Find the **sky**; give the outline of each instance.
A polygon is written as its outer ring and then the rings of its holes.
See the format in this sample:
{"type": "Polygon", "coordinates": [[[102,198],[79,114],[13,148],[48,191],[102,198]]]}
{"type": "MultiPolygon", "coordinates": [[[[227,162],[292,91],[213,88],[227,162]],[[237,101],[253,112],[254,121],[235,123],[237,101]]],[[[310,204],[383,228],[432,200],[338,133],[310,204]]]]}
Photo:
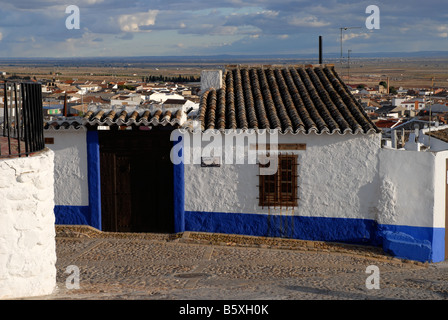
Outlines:
{"type": "Polygon", "coordinates": [[[350,28],[342,31],[342,48],[344,57],[350,49],[353,57],[358,53],[388,52],[448,51],[448,2],[444,0],[387,0],[379,1],[345,0],[312,1],[296,0],[206,0],[78,0],[0,0],[0,58],[13,57],[96,57],[119,56],[185,56],[230,54],[242,55],[309,54],[318,51],[318,38],[322,35],[324,53],[339,53],[341,49],[341,28],[350,28]],[[379,10],[366,12],[367,7],[374,5],[379,10]],[[78,13],[72,10],[73,6],[79,9],[78,13]]]}

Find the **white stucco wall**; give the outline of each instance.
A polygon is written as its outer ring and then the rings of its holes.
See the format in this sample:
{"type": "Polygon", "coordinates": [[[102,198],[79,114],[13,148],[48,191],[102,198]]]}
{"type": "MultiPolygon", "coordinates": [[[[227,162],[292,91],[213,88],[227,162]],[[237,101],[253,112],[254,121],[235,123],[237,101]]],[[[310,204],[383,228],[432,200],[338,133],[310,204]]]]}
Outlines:
{"type": "Polygon", "coordinates": [[[433,227],[433,220],[435,189],[435,154],[428,152],[407,151],[387,149],[381,149],[379,160],[380,161],[379,172],[380,178],[383,182],[380,189],[379,208],[388,208],[381,212],[380,209],[377,219],[380,223],[412,226],[433,227]],[[388,206],[385,202],[389,202],[388,206]],[[393,202],[394,206],[390,205],[393,202]]]}
{"type": "MultiPolygon", "coordinates": [[[[306,151],[281,151],[281,153],[298,154],[298,206],[293,208],[263,208],[258,206],[259,188],[258,165],[221,163],[221,167],[204,168],[197,164],[185,164],[185,211],[210,212],[247,213],[293,215],[315,217],[329,217],[367,219],[375,220],[381,224],[441,228],[445,228],[445,211],[446,163],[448,152],[420,152],[380,148],[380,137],[375,135],[354,136],[350,135],[311,135],[279,135],[279,143],[297,143],[306,144],[306,151]]],[[[204,141],[203,146],[210,144],[204,141]]]]}
{"type": "Polygon", "coordinates": [[[88,197],[88,182],[87,159],[87,153],[86,130],[46,130],[43,136],[54,138],[54,144],[48,144],[47,147],[55,152],[55,170],[54,174],[55,180],[55,204],[63,206],[86,206],[89,204],[88,197]]]}
{"type": "Polygon", "coordinates": [[[424,227],[445,228],[445,203],[446,181],[446,160],[448,157],[448,151],[440,152],[425,152],[381,149],[379,159],[380,163],[379,172],[380,178],[383,182],[380,191],[379,208],[388,208],[387,212],[383,211],[377,218],[380,223],[389,224],[424,227]],[[386,202],[396,204],[393,206],[386,206],[386,202]]]}
{"type": "Polygon", "coordinates": [[[50,149],[31,157],[0,160],[0,295],[0,299],[24,297],[44,295],[52,293],[56,285],[55,221],[53,210],[54,204],[53,168],[54,154],[50,149]]]}
{"type": "Polygon", "coordinates": [[[446,188],[448,188],[447,179],[448,175],[446,162],[448,158],[448,151],[443,151],[435,153],[435,159],[434,182],[435,186],[434,205],[434,215],[433,226],[436,228],[445,228],[446,224],[445,220],[446,210],[446,188]]]}
{"type": "Polygon", "coordinates": [[[262,208],[258,206],[259,189],[258,164],[223,164],[218,168],[204,168],[199,165],[185,165],[185,179],[186,183],[185,198],[185,211],[274,214],[310,216],[315,217],[338,217],[374,219],[376,212],[376,196],[379,189],[378,170],[378,156],[381,140],[379,135],[324,135],[310,134],[308,135],[279,135],[279,143],[295,143],[306,144],[306,151],[282,151],[280,152],[298,154],[299,165],[298,170],[298,207],[292,208],[262,208]]]}

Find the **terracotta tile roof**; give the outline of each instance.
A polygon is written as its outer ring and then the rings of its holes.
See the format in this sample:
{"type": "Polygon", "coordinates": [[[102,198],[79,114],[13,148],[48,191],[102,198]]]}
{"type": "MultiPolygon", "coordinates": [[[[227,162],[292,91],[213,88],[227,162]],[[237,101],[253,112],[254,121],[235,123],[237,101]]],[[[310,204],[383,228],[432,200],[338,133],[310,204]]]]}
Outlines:
{"type": "Polygon", "coordinates": [[[315,132],[319,133],[376,133],[381,132],[369,118],[362,108],[339,77],[332,66],[325,66],[292,67],[236,67],[225,70],[223,77],[223,87],[217,90],[212,88],[202,94],[198,116],[202,130],[215,129],[221,130],[232,129],[278,129],[282,132],[303,133],[315,132]]]}
{"type": "Polygon", "coordinates": [[[65,120],[61,121],[48,121],[44,123],[44,130],[49,131],[56,130],[54,131],[65,130],[74,130],[76,131],[81,130],[85,130],[85,128],[81,123],[80,121],[72,120],[65,120]]]}
{"type": "Polygon", "coordinates": [[[438,139],[444,142],[447,142],[448,144],[448,129],[441,129],[443,130],[438,130],[424,133],[427,135],[438,139]]]}
{"type": "Polygon", "coordinates": [[[148,109],[144,110],[124,110],[99,109],[95,111],[88,111],[83,118],[83,123],[91,125],[111,125],[115,124],[120,126],[139,125],[147,126],[170,125],[181,125],[182,119],[182,110],[171,111],[159,109],[152,111],[148,109]]]}
{"type": "Polygon", "coordinates": [[[87,125],[94,126],[109,126],[113,125],[124,126],[129,126],[133,125],[140,126],[165,126],[170,125],[172,126],[181,125],[184,120],[182,110],[176,110],[174,111],[158,109],[152,111],[148,109],[144,110],[136,109],[130,111],[125,109],[121,110],[116,110],[99,108],[96,110],[91,110],[86,113],[84,117],[61,118],[57,120],[47,121],[44,125],[44,130],[85,130],[87,125]]]}
{"type": "Polygon", "coordinates": [[[379,128],[392,128],[397,125],[401,123],[402,121],[398,119],[396,120],[392,119],[388,119],[386,120],[379,120],[374,124],[379,128]]]}

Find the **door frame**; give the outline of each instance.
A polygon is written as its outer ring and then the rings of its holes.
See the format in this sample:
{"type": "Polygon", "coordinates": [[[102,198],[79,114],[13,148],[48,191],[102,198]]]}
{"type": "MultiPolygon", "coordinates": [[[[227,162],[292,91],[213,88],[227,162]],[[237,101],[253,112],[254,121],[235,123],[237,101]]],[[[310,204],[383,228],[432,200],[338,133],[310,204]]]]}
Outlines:
{"type": "Polygon", "coordinates": [[[445,260],[447,260],[448,258],[448,158],[446,159],[445,174],[445,260]]]}
{"type": "MultiPolygon", "coordinates": [[[[171,130],[153,130],[156,132],[138,130],[115,130],[99,131],[98,138],[99,144],[100,164],[102,159],[102,155],[112,153],[116,157],[124,153],[135,157],[143,152],[150,157],[163,157],[163,159],[157,161],[165,161],[163,167],[169,170],[166,174],[167,177],[171,177],[170,182],[166,181],[161,182],[165,172],[156,178],[151,178],[160,182],[154,182],[158,185],[164,185],[164,190],[169,193],[164,196],[169,199],[167,207],[155,212],[156,218],[165,221],[160,225],[156,225],[161,228],[160,232],[152,230],[146,229],[147,231],[139,229],[137,225],[133,225],[131,232],[145,232],[174,233],[176,229],[175,224],[176,201],[172,198],[176,195],[175,179],[176,181],[174,164],[170,160],[168,148],[171,150],[172,143],[169,139],[171,130]],[[115,152],[111,141],[117,142],[118,146],[115,152]],[[130,144],[127,139],[133,139],[130,144]],[[129,145],[129,150],[119,148],[127,148],[129,145]],[[165,212],[170,212],[168,217],[165,212]],[[160,140],[160,138],[165,139],[169,141],[160,140]]],[[[107,219],[111,217],[102,212],[100,217],[102,224],[107,219]]],[[[120,230],[103,230],[106,228],[110,228],[110,224],[102,226],[103,231],[115,231],[120,232],[120,230]]],[[[130,182],[130,189],[134,188],[136,182],[130,182]]],[[[130,170],[143,170],[148,168],[139,167],[130,170]]],[[[100,186],[104,178],[100,171],[100,186]]],[[[141,209],[136,209],[139,215],[143,215],[141,209]]],[[[100,200],[101,209],[103,212],[103,207],[104,203],[100,200]]],[[[136,161],[136,166],[141,166],[141,162],[136,161]]],[[[152,205],[148,204],[148,210],[150,211],[152,205]]],[[[103,194],[100,189],[100,198],[103,194]]],[[[142,208],[141,204],[136,207],[142,208]]]]}

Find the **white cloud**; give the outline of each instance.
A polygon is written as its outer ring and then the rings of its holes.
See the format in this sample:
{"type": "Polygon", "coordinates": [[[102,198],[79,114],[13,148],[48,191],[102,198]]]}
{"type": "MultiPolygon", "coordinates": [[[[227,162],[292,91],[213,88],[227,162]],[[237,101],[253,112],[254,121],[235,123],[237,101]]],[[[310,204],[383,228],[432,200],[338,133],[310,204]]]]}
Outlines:
{"type": "Polygon", "coordinates": [[[447,38],[448,36],[448,25],[445,25],[437,27],[437,31],[439,31],[439,32],[438,36],[442,38],[447,38]]]}
{"type": "Polygon", "coordinates": [[[233,35],[237,33],[238,29],[237,27],[231,26],[219,26],[215,28],[214,28],[211,34],[216,35],[233,35]]]}
{"type": "Polygon", "coordinates": [[[357,38],[369,39],[371,36],[371,34],[363,32],[364,33],[349,33],[343,34],[343,38],[342,36],[343,41],[345,41],[357,38]]]}
{"type": "Polygon", "coordinates": [[[148,31],[144,28],[154,25],[156,20],[157,14],[160,12],[157,10],[149,10],[148,12],[142,13],[131,14],[121,15],[118,18],[118,22],[121,30],[125,32],[133,32],[148,31]]]}
{"type": "Polygon", "coordinates": [[[3,56],[40,54],[46,56],[71,55],[75,49],[80,56],[98,52],[99,46],[109,48],[111,54],[147,54],[147,46],[139,45],[147,41],[159,41],[158,52],[177,54],[183,46],[195,54],[235,53],[300,52],[315,49],[317,30],[324,38],[327,52],[339,52],[340,38],[339,28],[345,25],[363,27],[358,30],[344,31],[343,40],[349,41],[353,51],[394,51],[398,42],[402,51],[414,50],[417,42],[420,46],[447,50],[446,41],[448,34],[447,13],[439,9],[447,0],[427,0],[424,4],[416,0],[398,0],[381,4],[381,30],[370,32],[364,28],[365,10],[369,2],[350,0],[307,1],[303,0],[201,0],[190,2],[183,0],[107,0],[18,0],[12,1],[0,0],[0,39],[2,44],[0,52],[3,56]],[[65,25],[65,7],[70,4],[76,4],[80,9],[82,30],[66,30],[65,25]],[[31,36],[35,39],[35,47],[29,48],[26,43],[31,36]]]}
{"type": "Polygon", "coordinates": [[[317,17],[313,16],[292,16],[287,19],[289,25],[299,27],[322,27],[330,25],[330,23],[319,20],[317,17]]]}

